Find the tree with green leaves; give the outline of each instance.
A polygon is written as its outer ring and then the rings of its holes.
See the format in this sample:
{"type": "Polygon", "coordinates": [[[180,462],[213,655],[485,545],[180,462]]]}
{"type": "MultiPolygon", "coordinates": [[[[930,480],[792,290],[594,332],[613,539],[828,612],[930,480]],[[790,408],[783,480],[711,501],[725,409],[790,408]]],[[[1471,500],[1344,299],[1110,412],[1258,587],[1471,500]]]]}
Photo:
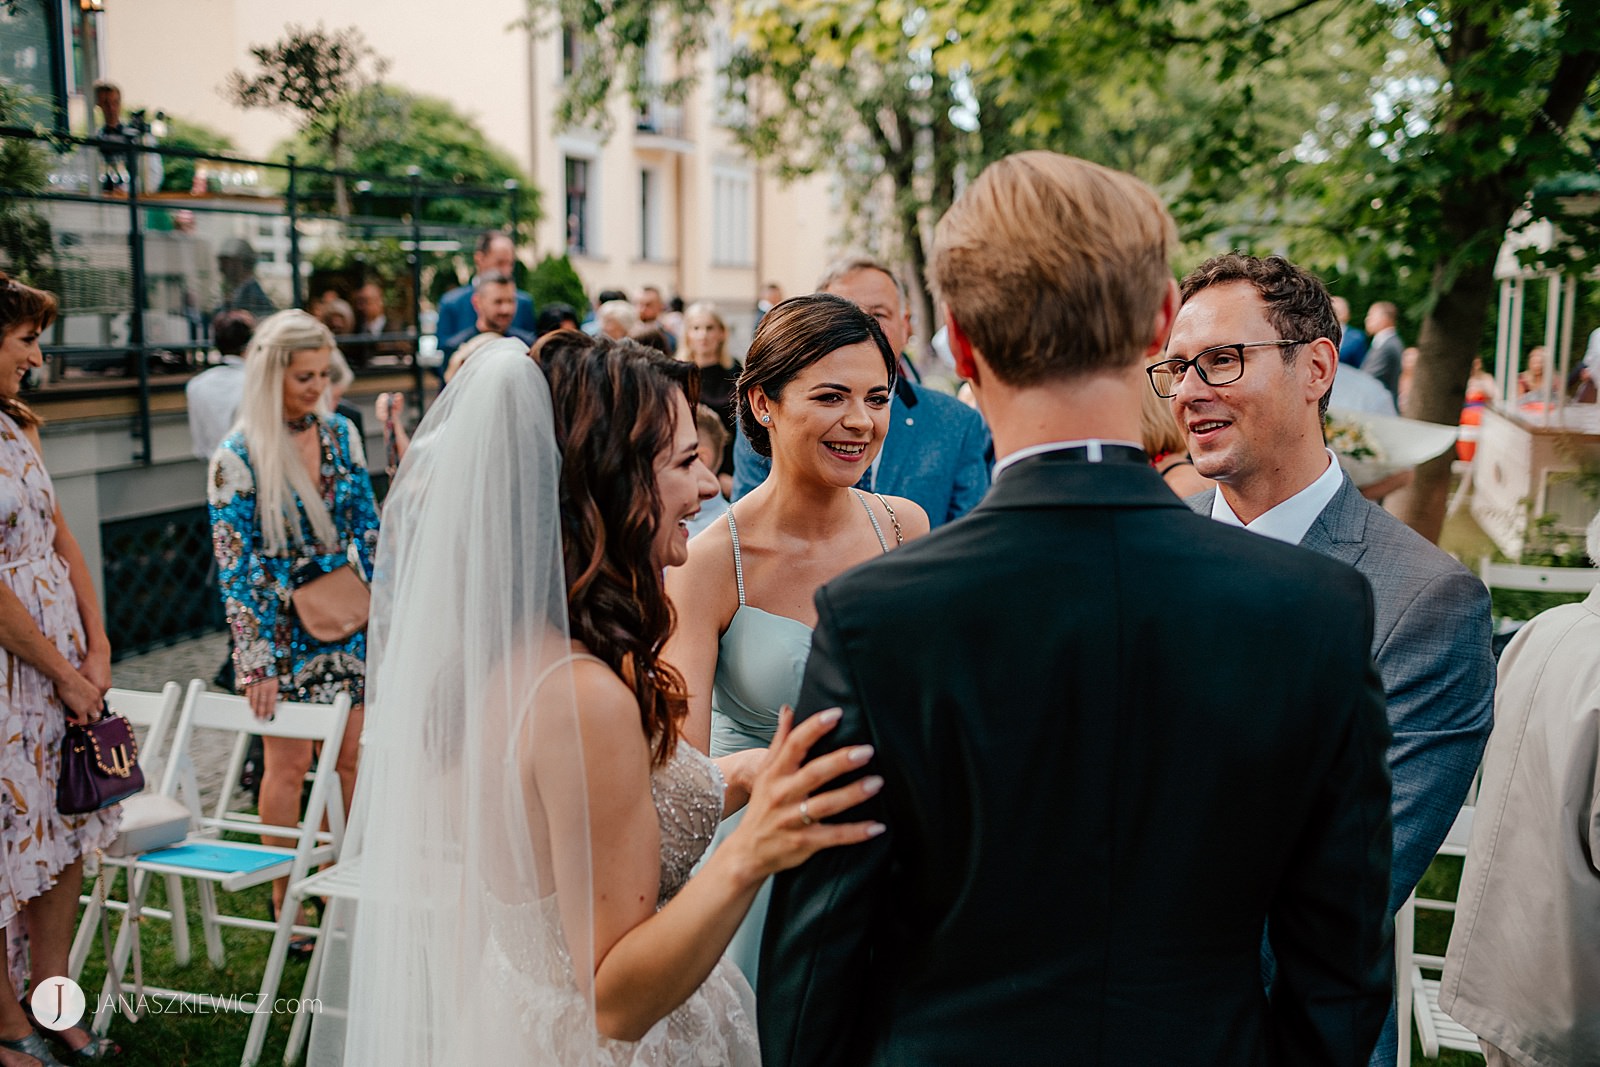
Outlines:
{"type": "MultiPolygon", "coordinates": [[[[161,147],[211,153],[232,153],[238,148],[230,136],[200,123],[169,115],[166,119],[166,132],[161,139],[161,147]]],[[[186,193],[191,191],[196,171],[196,160],[176,155],[163,157],[164,166],[160,191],[186,193]]]]}
{"type": "MultiPolygon", "coordinates": [[[[387,84],[366,87],[354,102],[354,109],[367,119],[363,136],[347,150],[345,166],[354,171],[403,179],[414,166],[425,183],[502,190],[508,181],[516,181],[519,191],[518,221],[527,229],[518,239],[529,239],[540,209],[537,191],[512,155],[491,141],[474,120],[446,100],[387,84]]],[[[508,203],[505,197],[430,195],[423,204],[422,219],[472,229],[500,228],[508,224],[508,203]]],[[[274,148],[276,159],[293,154],[299,164],[326,168],[334,165],[328,144],[319,137],[302,132],[274,148]]],[[[362,207],[362,214],[408,218],[412,207],[402,184],[376,192],[362,207]]],[[[328,178],[312,175],[305,184],[312,194],[331,187],[328,178]]]]}
{"type": "MultiPolygon", "coordinates": [[[[0,250],[6,270],[36,286],[50,287],[54,284],[49,273],[54,257],[52,232],[48,220],[26,198],[11,195],[0,197],[0,250]]],[[[43,192],[48,188],[49,153],[40,143],[20,138],[0,138],[0,188],[24,193],[43,192]]],[[[0,126],[31,126],[42,135],[44,128],[30,120],[37,112],[37,101],[10,84],[0,81],[0,126]]]]}
{"type": "MultiPolygon", "coordinates": [[[[275,110],[296,115],[301,132],[323,143],[335,168],[347,169],[350,141],[364,129],[359,109],[364,89],[381,82],[390,62],[376,54],[356,27],[329,32],[320,25],[312,29],[290,25],[283,39],[267,45],[254,45],[249,50],[258,67],[254,73],[236,69],[226,81],[225,92],[238,107],[275,110]]],[[[336,214],[349,215],[349,202],[343,178],[334,179],[336,214]]]]}

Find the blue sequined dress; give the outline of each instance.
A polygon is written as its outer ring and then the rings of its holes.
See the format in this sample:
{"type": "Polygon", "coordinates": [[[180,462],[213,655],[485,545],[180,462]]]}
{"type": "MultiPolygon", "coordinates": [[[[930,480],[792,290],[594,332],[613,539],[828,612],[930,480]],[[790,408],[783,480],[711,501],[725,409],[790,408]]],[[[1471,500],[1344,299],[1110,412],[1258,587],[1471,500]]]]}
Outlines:
{"type": "Polygon", "coordinates": [[[211,460],[208,491],[214,550],[219,570],[219,581],[232,638],[237,690],[241,692],[262,679],[277,678],[282,699],[330,704],[339,692],[347,692],[356,706],[364,702],[366,636],[364,631],[338,643],[322,643],[304,632],[290,606],[291,575],[302,562],[313,561],[325,571],[338,567],[353,542],[369,576],[379,529],[376,506],[362,445],[344,416],[319,414],[314,425],[321,445],[320,488],[341,543],[335,546],[316,546],[311,526],[297,500],[305,548],[292,545],[287,555],[268,555],[263,551],[253,470],[243,433],[234,432],[225,439],[211,460]]]}

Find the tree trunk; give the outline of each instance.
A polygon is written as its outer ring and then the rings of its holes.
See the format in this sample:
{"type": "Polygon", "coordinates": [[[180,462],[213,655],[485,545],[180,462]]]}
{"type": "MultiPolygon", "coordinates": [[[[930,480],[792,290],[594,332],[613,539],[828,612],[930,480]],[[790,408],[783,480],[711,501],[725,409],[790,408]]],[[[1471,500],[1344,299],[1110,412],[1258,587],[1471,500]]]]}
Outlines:
{"type": "MultiPolygon", "coordinates": [[[[1467,382],[1489,310],[1494,302],[1493,257],[1463,267],[1451,279],[1448,261],[1435,264],[1432,289],[1437,299],[1423,322],[1418,342],[1420,353],[1411,389],[1408,416],[1449,426],[1458,424],[1467,382]]],[[[1402,520],[1430,540],[1437,542],[1442,528],[1448,498],[1454,449],[1418,467],[1412,485],[1393,494],[1392,507],[1402,520]]]]}
{"type": "MultiPolygon", "coordinates": [[[[346,158],[347,154],[342,129],[336,124],[329,132],[330,157],[336,172],[344,170],[347,165],[346,158]]],[[[335,215],[341,219],[346,219],[351,215],[350,204],[345,179],[342,173],[336,173],[333,179],[334,201],[335,215]]]]}

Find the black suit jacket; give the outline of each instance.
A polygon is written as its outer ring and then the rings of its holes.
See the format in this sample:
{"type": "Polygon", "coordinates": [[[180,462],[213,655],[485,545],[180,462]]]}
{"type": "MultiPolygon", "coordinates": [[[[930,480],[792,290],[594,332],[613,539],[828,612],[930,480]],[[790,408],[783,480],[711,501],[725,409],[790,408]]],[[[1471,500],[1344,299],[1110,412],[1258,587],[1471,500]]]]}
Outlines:
{"type": "Polygon", "coordinates": [[[1386,1014],[1390,992],[1388,725],[1368,651],[1374,617],[1368,584],[1350,567],[1193,515],[1147,466],[1076,463],[1053,453],[1011,467],[970,515],[819,590],[819,622],[800,700],[800,717],[837,705],[846,713],[823,747],[872,742],[882,793],[845,817],[882,819],[889,832],[866,844],[828,850],[776,880],[763,943],[758,1019],[766,1064],[1038,1064],[1364,1065],[1386,1014]],[[1269,1002],[1259,971],[1263,925],[1269,923],[1280,972],[1269,1002]]]}

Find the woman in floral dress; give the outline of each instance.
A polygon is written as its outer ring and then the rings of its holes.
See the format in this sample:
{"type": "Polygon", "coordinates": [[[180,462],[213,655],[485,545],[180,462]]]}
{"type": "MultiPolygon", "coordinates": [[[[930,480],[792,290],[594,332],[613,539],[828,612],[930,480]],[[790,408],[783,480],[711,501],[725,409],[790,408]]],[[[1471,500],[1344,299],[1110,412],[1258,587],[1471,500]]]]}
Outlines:
{"type": "MultiPolygon", "coordinates": [[[[7,924],[6,967],[0,969],[0,1066],[53,1067],[57,1062],[34,1030],[19,1000],[30,972],[33,983],[65,974],[86,856],[115,838],[121,813],[117,806],[86,815],[62,816],[55,807],[61,748],[68,720],[81,723],[97,718],[110,681],[110,651],[88,566],[64,520],[42,460],[37,416],[17,398],[25,375],[42,363],[38,337],[55,317],[56,303],[51,295],[0,275],[0,662],[4,679],[0,708],[0,923],[7,924]]],[[[120,1051],[110,1041],[92,1038],[81,1024],[54,1035],[81,1062],[107,1058],[120,1051]]]]}
{"type": "MultiPolygon", "coordinates": [[[[219,581],[232,634],[236,685],[260,720],[270,720],[278,699],[329,704],[347,692],[353,704],[337,761],[346,813],[352,798],[363,715],[366,645],[364,631],[336,643],[323,643],[306,633],[290,606],[297,575],[330,571],[343,564],[352,545],[369,575],[378,532],[378,517],[362,444],[348,420],[328,409],[327,390],[333,339],[326,327],[305,312],[289,309],[262,321],[245,356],[246,381],[238,422],[211,459],[208,495],[219,581]]],[[[288,827],[298,820],[303,778],[313,758],[311,741],[265,737],[259,809],[264,822],[288,827]]],[[[274,905],[281,902],[286,883],[274,885],[274,905]]]]}

